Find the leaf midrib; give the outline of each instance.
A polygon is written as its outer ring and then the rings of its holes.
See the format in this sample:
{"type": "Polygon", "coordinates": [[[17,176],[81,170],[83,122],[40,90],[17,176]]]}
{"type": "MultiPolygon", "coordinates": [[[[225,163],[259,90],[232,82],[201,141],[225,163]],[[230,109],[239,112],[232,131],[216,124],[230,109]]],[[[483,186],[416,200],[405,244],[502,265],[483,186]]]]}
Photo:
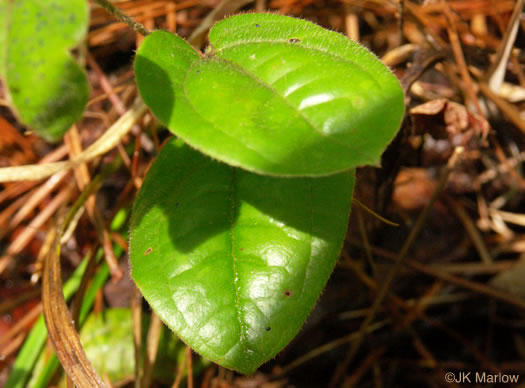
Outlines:
{"type": "Polygon", "coordinates": [[[238,203],[236,192],[236,185],[237,181],[236,176],[236,169],[231,167],[232,175],[230,203],[230,228],[231,250],[233,273],[233,283],[235,298],[235,305],[236,315],[239,326],[239,343],[244,355],[246,352],[246,330],[242,319],[241,312],[240,297],[238,287],[238,279],[239,273],[237,267],[237,258],[235,252],[235,234],[234,232],[236,219],[236,215],[238,203]]]}
{"type": "MultiPolygon", "coordinates": [[[[215,123],[210,120],[197,109],[188,94],[186,86],[186,80],[188,75],[195,64],[202,63],[198,60],[193,62],[187,70],[184,76],[182,83],[183,94],[190,108],[204,121],[209,124],[220,133],[244,146],[246,150],[250,151],[256,154],[261,158],[274,165],[277,161],[272,160],[266,155],[261,152],[261,151],[250,146],[219,128],[215,123]]],[[[232,158],[227,163],[237,167],[241,165],[241,164],[237,159],[231,160],[232,158]],[[235,161],[237,164],[233,165],[235,161]]]]}

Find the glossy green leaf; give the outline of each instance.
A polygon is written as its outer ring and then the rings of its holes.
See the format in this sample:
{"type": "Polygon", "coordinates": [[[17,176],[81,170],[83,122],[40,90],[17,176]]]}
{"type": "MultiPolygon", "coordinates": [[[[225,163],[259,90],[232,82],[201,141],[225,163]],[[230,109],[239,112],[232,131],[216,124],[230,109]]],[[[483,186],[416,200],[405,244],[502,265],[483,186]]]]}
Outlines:
{"type": "Polygon", "coordinates": [[[138,50],[135,65],[136,80],[143,99],[157,117],[173,132],[193,147],[225,163],[258,173],[280,176],[322,176],[348,170],[363,164],[378,164],[382,152],[398,130],[404,111],[403,93],[397,78],[374,55],[362,46],[340,34],[323,28],[307,21],[275,14],[244,14],[231,17],[216,24],[209,33],[210,46],[202,57],[183,40],[167,32],[157,31],[148,36],[138,50]]]}
{"type": "Polygon", "coordinates": [[[167,325],[197,352],[221,365],[247,374],[275,355],[296,335],[323,289],[338,257],[346,230],[353,188],[353,171],[322,178],[278,178],[258,175],[214,161],[177,140],[171,140],[162,150],[147,176],[135,203],[131,221],[130,254],[133,278],[147,301],[167,325]]]}
{"type": "Polygon", "coordinates": [[[82,41],[87,31],[89,10],[87,0],[0,0],[0,52],[0,74],[6,83],[9,100],[15,110],[20,121],[49,141],[57,141],[81,116],[88,99],[89,87],[84,71],[73,59],[69,51],[82,41]]]}

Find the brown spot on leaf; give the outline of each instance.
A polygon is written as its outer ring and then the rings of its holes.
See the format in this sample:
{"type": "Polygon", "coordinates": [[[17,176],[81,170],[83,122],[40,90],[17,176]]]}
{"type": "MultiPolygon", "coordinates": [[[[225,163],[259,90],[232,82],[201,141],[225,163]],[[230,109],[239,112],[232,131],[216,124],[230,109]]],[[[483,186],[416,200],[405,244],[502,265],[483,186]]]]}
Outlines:
{"type": "Polygon", "coordinates": [[[284,290],[283,294],[288,297],[290,297],[294,294],[293,293],[292,291],[287,289],[288,290],[284,290]]]}
{"type": "Polygon", "coordinates": [[[288,41],[290,43],[297,43],[301,41],[299,38],[289,38],[288,41]]]}
{"type": "Polygon", "coordinates": [[[147,249],[144,253],[144,255],[148,255],[153,251],[153,247],[152,249],[151,247],[147,249]]]}

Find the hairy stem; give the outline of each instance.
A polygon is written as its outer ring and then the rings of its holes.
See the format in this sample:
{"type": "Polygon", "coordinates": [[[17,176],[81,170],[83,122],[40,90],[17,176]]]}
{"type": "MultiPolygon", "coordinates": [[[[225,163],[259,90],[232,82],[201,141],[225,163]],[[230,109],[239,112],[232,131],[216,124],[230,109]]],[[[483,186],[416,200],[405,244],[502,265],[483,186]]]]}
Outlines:
{"type": "Polygon", "coordinates": [[[150,32],[144,25],[136,21],[131,17],[127,15],[107,0],[94,0],[94,2],[98,4],[111,14],[116,18],[130,26],[134,30],[144,36],[148,35],[150,32]]]}

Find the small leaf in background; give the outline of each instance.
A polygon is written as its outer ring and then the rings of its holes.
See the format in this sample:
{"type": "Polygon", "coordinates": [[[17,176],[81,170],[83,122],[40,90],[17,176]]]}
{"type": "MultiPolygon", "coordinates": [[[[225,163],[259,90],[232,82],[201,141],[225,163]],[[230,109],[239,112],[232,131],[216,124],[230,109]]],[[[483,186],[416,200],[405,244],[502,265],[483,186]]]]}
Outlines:
{"type": "Polygon", "coordinates": [[[522,258],[509,268],[502,271],[496,275],[490,280],[490,284],[496,288],[505,292],[511,295],[515,295],[520,298],[525,300],[525,283],[523,280],[525,277],[525,258],[522,258]]]}
{"type": "Polygon", "coordinates": [[[297,333],[316,302],[332,271],[342,246],[347,224],[353,188],[353,171],[322,178],[278,178],[258,175],[214,161],[177,140],[172,140],[163,148],[149,172],[136,200],[131,222],[130,255],[133,278],[144,296],[162,320],[196,351],[220,365],[248,374],[278,353],[297,333]]]}
{"type": "Polygon", "coordinates": [[[0,73],[6,84],[10,102],[14,108],[20,121],[48,141],[58,141],[63,135],[81,116],[88,99],[89,88],[85,73],[68,52],[82,41],[87,31],[89,12],[87,0],[52,0],[48,1],[30,0],[20,0],[14,1],[0,0],[0,73]]]}
{"type": "MultiPolygon", "coordinates": [[[[80,337],[88,359],[92,362],[95,369],[99,375],[109,377],[110,381],[115,382],[121,381],[134,376],[135,364],[133,340],[133,326],[131,309],[122,308],[106,309],[102,314],[91,314],[80,332],[80,337]]],[[[184,359],[186,346],[168,330],[164,330],[160,337],[154,376],[167,383],[172,381],[177,370],[177,365],[184,359]]],[[[141,347],[145,352],[146,346],[147,331],[151,319],[150,315],[144,314],[142,321],[142,338],[144,342],[141,347]]],[[[197,369],[202,369],[201,363],[196,363],[197,369]]]]}
{"type": "MultiPolygon", "coordinates": [[[[122,382],[134,376],[135,366],[133,339],[133,327],[131,310],[126,308],[105,309],[102,313],[90,315],[80,331],[80,338],[84,349],[88,358],[100,376],[107,376],[112,383],[122,382]]],[[[154,378],[167,384],[173,381],[178,366],[184,359],[186,346],[168,330],[164,330],[161,335],[154,372],[154,378]]],[[[142,338],[144,342],[141,347],[145,352],[147,333],[150,321],[150,315],[144,314],[142,322],[142,338]]],[[[38,375],[49,356],[44,353],[38,361],[34,374],[38,375]]],[[[200,359],[194,362],[194,373],[198,373],[203,370],[207,363],[200,359]]],[[[65,376],[59,386],[66,387],[65,376]]],[[[28,386],[33,386],[34,381],[30,381],[28,386]]]]}
{"type": "Polygon", "coordinates": [[[202,57],[180,38],[167,32],[157,31],[149,35],[139,48],[135,64],[135,74],[141,96],[157,117],[173,132],[193,147],[225,163],[263,174],[281,176],[325,176],[366,164],[379,164],[381,154],[399,128],[404,110],[403,93],[397,78],[367,49],[342,35],[307,21],[275,14],[244,14],[231,17],[216,24],[210,31],[210,46],[202,57]]]}
{"type": "Polygon", "coordinates": [[[82,344],[88,358],[93,365],[99,376],[108,376],[111,382],[117,382],[134,376],[135,365],[132,330],[132,324],[131,311],[128,309],[109,309],[99,314],[91,314],[79,333],[82,344]]]}
{"type": "Polygon", "coordinates": [[[436,138],[445,138],[449,137],[455,144],[461,143],[461,139],[454,139],[461,136],[467,138],[462,142],[465,143],[474,135],[485,138],[488,134],[490,127],[489,123],[482,117],[470,111],[464,106],[458,103],[442,98],[432,100],[414,107],[409,110],[414,124],[414,128],[417,133],[429,133],[436,138]]]}

